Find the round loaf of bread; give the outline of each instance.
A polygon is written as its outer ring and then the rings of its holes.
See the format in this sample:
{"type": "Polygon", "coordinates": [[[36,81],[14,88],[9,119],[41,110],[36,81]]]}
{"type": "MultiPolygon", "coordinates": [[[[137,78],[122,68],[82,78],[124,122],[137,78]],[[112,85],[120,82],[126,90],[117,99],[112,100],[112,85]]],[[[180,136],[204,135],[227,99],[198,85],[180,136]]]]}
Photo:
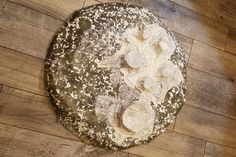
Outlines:
{"type": "Polygon", "coordinates": [[[185,101],[186,81],[186,62],[184,52],[171,31],[156,17],[150,12],[144,8],[136,6],[116,3],[93,5],[74,12],[70,18],[66,20],[53,39],[49,48],[45,64],[45,80],[50,99],[59,121],[66,128],[81,139],[85,143],[105,148],[116,149],[121,149],[146,143],[164,131],[166,128],[175,118],[185,101]]]}

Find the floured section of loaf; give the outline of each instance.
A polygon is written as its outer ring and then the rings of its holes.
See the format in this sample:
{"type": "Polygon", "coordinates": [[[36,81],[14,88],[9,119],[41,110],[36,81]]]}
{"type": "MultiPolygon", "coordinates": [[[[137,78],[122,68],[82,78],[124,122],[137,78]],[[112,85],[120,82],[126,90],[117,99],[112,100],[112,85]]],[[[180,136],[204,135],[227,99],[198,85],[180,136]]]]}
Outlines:
{"type": "MultiPolygon", "coordinates": [[[[105,105],[104,110],[100,111],[101,110],[100,106],[101,102],[94,104],[96,105],[95,109],[96,113],[105,113],[104,117],[108,118],[110,124],[114,129],[115,138],[111,139],[119,145],[122,145],[127,137],[137,138],[139,140],[145,140],[151,135],[154,127],[155,109],[157,106],[163,102],[166,94],[173,86],[177,86],[185,80],[179,68],[171,60],[171,56],[173,55],[175,48],[175,42],[171,36],[167,33],[165,29],[161,27],[157,24],[144,25],[142,29],[138,28],[134,28],[128,29],[123,33],[121,43],[121,48],[118,52],[111,56],[110,56],[103,60],[97,61],[98,67],[113,69],[120,71],[126,85],[139,91],[139,95],[136,101],[130,102],[130,104],[122,102],[122,96],[120,100],[115,100],[111,101],[110,99],[115,99],[111,96],[102,100],[102,104],[112,104],[110,105],[105,105]],[[112,120],[115,116],[117,119],[122,118],[121,125],[120,123],[116,123],[112,120]],[[124,108],[123,115],[119,113],[124,108]],[[106,114],[105,110],[110,110],[106,114]],[[151,105],[153,102],[153,109],[151,105]]],[[[102,97],[101,95],[98,100],[102,97]]]]}

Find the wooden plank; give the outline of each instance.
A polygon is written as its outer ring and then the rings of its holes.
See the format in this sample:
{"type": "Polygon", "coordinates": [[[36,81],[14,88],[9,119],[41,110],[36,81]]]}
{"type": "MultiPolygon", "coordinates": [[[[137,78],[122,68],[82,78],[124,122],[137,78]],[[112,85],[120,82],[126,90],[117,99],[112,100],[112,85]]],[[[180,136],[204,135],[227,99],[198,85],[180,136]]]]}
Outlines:
{"type": "Polygon", "coordinates": [[[232,27],[229,31],[227,41],[225,50],[235,55],[236,55],[236,29],[232,29],[232,27]]]}
{"type": "Polygon", "coordinates": [[[188,135],[204,139],[208,141],[220,144],[234,148],[236,148],[236,136],[235,132],[236,128],[236,120],[235,120],[218,115],[187,105],[185,105],[178,115],[174,131],[188,135]]]}
{"type": "Polygon", "coordinates": [[[198,40],[218,48],[223,50],[225,47],[226,39],[228,31],[228,27],[227,26],[207,17],[203,16],[199,14],[175,3],[171,2],[167,0],[145,0],[147,1],[139,0],[132,0],[130,4],[134,4],[145,7],[161,18],[164,23],[176,32],[198,40]]]}
{"type": "Polygon", "coordinates": [[[180,134],[167,130],[167,131],[152,141],[151,143],[144,145],[132,148],[126,150],[124,151],[140,155],[147,157],[158,157],[156,156],[165,157],[192,157],[196,157],[203,156],[205,144],[205,141],[180,134]]]}
{"type": "Polygon", "coordinates": [[[192,68],[188,68],[187,79],[187,93],[186,98],[187,104],[198,107],[202,109],[206,110],[223,115],[227,117],[233,118],[236,119],[236,111],[235,107],[236,103],[236,84],[226,80],[216,77],[212,75],[192,68]]]}
{"type": "Polygon", "coordinates": [[[84,2],[84,0],[72,0],[68,1],[62,0],[25,0],[8,0],[10,1],[33,9],[58,19],[64,20],[70,16],[70,14],[76,10],[81,9],[84,2]]]}
{"type": "Polygon", "coordinates": [[[183,0],[170,0],[181,5],[197,12],[204,15],[214,19],[219,22],[226,24],[232,27],[236,27],[236,5],[235,0],[204,0],[206,1],[196,0],[191,1],[183,0]]]}
{"type": "Polygon", "coordinates": [[[5,0],[1,0],[0,3],[0,45],[12,49],[34,56],[41,58],[45,58],[47,51],[48,46],[54,34],[59,27],[62,23],[62,21],[58,20],[46,15],[28,8],[9,2],[5,0]]]}
{"type": "Polygon", "coordinates": [[[204,157],[235,157],[236,155],[236,149],[234,149],[226,147],[219,145],[213,143],[207,142],[206,149],[204,157]]]}
{"type": "Polygon", "coordinates": [[[86,146],[86,145],[80,142],[63,138],[48,135],[27,130],[4,125],[0,124],[0,141],[1,147],[0,152],[0,156],[9,157],[17,157],[21,156],[28,157],[36,156],[55,157],[64,157],[66,156],[75,157],[128,157],[128,153],[110,151],[101,149],[94,148],[90,146],[86,146]]]}
{"type": "Polygon", "coordinates": [[[45,95],[47,95],[44,86],[44,79],[43,75],[44,67],[44,61],[40,59],[30,56],[11,50],[1,47],[0,48],[0,84],[2,84],[13,87],[31,92],[40,94],[45,95]]]}
{"type": "Polygon", "coordinates": [[[45,133],[59,136],[76,140],[78,140],[78,139],[58,123],[56,118],[55,113],[52,108],[48,97],[38,95],[26,92],[11,88],[6,87],[2,87],[4,88],[0,94],[0,122],[2,123],[20,127],[45,133]]]}
{"type": "Polygon", "coordinates": [[[190,59],[189,64],[189,66],[193,67],[200,70],[207,72],[222,78],[229,80],[233,82],[236,80],[236,56],[229,54],[215,48],[213,48],[207,45],[197,41],[194,41],[190,59]]]}

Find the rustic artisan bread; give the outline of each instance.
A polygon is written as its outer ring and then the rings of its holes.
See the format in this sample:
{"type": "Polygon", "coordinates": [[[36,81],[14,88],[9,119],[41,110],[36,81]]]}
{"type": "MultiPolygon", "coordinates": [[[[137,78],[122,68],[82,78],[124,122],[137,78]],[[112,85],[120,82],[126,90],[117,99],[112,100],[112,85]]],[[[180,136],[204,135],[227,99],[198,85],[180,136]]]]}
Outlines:
{"type": "Polygon", "coordinates": [[[45,64],[45,77],[47,89],[53,106],[57,116],[62,125],[86,143],[107,148],[120,149],[146,143],[165,130],[166,127],[172,122],[184,103],[185,99],[186,83],[186,63],[184,54],[181,47],[175,38],[173,34],[160,20],[147,10],[141,7],[118,3],[114,4],[100,4],[84,8],[74,12],[72,16],[67,20],[57,33],[52,42],[48,50],[48,55],[45,64]]]}

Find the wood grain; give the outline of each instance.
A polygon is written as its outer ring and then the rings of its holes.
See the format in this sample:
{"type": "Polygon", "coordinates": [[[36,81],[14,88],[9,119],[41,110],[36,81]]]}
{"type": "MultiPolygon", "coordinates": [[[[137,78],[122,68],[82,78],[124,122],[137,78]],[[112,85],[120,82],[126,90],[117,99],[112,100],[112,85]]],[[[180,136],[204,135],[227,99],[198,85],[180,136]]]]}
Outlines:
{"type": "Polygon", "coordinates": [[[219,22],[226,24],[232,27],[236,27],[236,5],[235,0],[193,0],[170,0],[181,5],[185,7],[195,11],[199,13],[214,19],[219,22]]]}
{"type": "Polygon", "coordinates": [[[236,28],[234,29],[231,28],[229,31],[227,41],[225,50],[235,55],[236,55],[236,28]]]}
{"type": "Polygon", "coordinates": [[[43,95],[47,95],[44,86],[44,80],[43,73],[44,65],[44,61],[40,59],[18,52],[1,47],[0,48],[0,83],[9,86],[24,90],[35,93],[41,94],[43,95]]]}
{"type": "Polygon", "coordinates": [[[0,45],[12,49],[34,56],[41,58],[45,58],[47,51],[48,46],[54,34],[59,27],[62,23],[62,21],[58,20],[46,15],[40,13],[31,9],[11,3],[5,0],[1,0],[0,3],[0,45]]]}
{"type": "Polygon", "coordinates": [[[189,65],[190,66],[214,75],[228,80],[234,82],[236,79],[236,56],[229,54],[217,49],[197,41],[194,41],[193,44],[189,65]]]}
{"type": "Polygon", "coordinates": [[[11,88],[7,87],[3,87],[3,89],[1,93],[0,94],[0,122],[3,123],[24,128],[36,131],[54,135],[63,137],[71,139],[78,140],[77,138],[64,128],[58,123],[56,118],[55,113],[52,108],[48,97],[38,95],[11,88]]]}
{"type": "Polygon", "coordinates": [[[185,105],[178,115],[174,131],[178,132],[195,137],[201,138],[206,140],[209,141],[227,146],[231,147],[236,148],[236,133],[235,135],[236,127],[236,121],[232,119],[228,118],[205,111],[196,108],[188,105],[185,105]]]}
{"type": "Polygon", "coordinates": [[[71,0],[67,1],[63,0],[8,0],[10,1],[20,5],[28,7],[38,11],[55,18],[59,19],[64,20],[70,16],[70,14],[76,10],[81,9],[84,2],[84,0],[71,0]]]}
{"type": "Polygon", "coordinates": [[[175,3],[171,2],[167,0],[145,0],[147,1],[139,0],[132,0],[130,4],[134,4],[145,7],[161,18],[164,23],[176,32],[198,40],[223,50],[225,47],[226,39],[228,31],[228,27],[225,25],[215,21],[214,20],[199,14],[175,3]]]}
{"type": "Polygon", "coordinates": [[[9,157],[20,157],[18,156],[30,157],[34,156],[35,157],[66,157],[64,156],[73,157],[128,157],[128,153],[110,151],[99,149],[84,145],[84,144],[77,141],[67,139],[48,135],[27,130],[0,124],[0,141],[1,147],[0,152],[0,156],[9,157]]]}
{"type": "Polygon", "coordinates": [[[171,157],[196,157],[203,156],[205,144],[205,141],[203,140],[198,139],[183,135],[170,131],[167,130],[166,132],[159,136],[151,142],[148,144],[128,149],[125,151],[132,153],[145,156],[146,157],[158,157],[156,156],[165,157],[171,157]]]}
{"type": "Polygon", "coordinates": [[[235,157],[236,155],[236,149],[234,149],[226,147],[219,145],[213,143],[207,142],[206,149],[204,157],[235,157]]]}
{"type": "Polygon", "coordinates": [[[223,115],[227,117],[233,118],[236,119],[236,111],[235,107],[236,103],[236,84],[226,80],[216,77],[212,75],[192,68],[188,68],[187,79],[187,93],[186,98],[187,104],[198,107],[202,109],[206,110],[223,115]]]}

